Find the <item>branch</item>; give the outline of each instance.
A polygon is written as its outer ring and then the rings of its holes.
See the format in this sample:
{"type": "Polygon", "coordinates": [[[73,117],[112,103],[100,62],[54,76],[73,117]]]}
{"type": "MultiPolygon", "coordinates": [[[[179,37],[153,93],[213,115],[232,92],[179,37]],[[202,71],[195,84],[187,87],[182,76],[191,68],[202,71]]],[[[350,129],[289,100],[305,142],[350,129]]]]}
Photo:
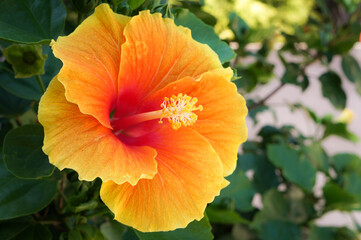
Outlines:
{"type": "Polygon", "coordinates": [[[281,83],[281,84],[266,96],[261,100],[260,101],[249,106],[248,109],[250,111],[259,107],[263,105],[264,105],[265,102],[271,97],[279,91],[285,84],[286,83],[281,83]]]}

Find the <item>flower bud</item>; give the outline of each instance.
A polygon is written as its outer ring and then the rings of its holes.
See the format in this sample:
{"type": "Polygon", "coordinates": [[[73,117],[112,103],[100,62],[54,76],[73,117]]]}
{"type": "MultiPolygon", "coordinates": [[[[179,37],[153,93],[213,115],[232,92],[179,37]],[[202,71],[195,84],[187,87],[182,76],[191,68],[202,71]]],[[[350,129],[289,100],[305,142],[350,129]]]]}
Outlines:
{"type": "Polygon", "coordinates": [[[44,74],[44,66],[47,55],[42,54],[42,49],[41,45],[31,45],[13,44],[4,50],[3,52],[7,62],[11,64],[15,73],[15,78],[25,78],[30,77],[35,75],[44,74]]]}

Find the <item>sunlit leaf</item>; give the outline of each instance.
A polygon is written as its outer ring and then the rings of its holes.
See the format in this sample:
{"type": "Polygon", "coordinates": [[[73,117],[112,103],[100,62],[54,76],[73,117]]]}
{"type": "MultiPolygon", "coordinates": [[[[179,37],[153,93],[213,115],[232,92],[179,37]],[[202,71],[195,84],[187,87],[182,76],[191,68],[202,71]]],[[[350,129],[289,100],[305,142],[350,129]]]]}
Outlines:
{"type": "Polygon", "coordinates": [[[349,210],[359,205],[359,204],[355,196],[349,193],[338,185],[334,183],[330,182],[324,186],[323,190],[323,194],[325,198],[326,202],[326,207],[332,209],[349,210]]]}
{"type": "Polygon", "coordinates": [[[146,0],[128,0],[128,3],[129,5],[132,10],[136,9],[142,5],[145,1],[146,0]]]}
{"type": "Polygon", "coordinates": [[[190,28],[192,32],[192,37],[197,41],[202,43],[207,44],[217,53],[219,58],[222,63],[227,62],[231,60],[235,57],[235,53],[228,45],[228,44],[220,40],[218,36],[212,27],[204,23],[199,19],[192,13],[187,10],[182,9],[176,13],[175,24],[190,28]]]}

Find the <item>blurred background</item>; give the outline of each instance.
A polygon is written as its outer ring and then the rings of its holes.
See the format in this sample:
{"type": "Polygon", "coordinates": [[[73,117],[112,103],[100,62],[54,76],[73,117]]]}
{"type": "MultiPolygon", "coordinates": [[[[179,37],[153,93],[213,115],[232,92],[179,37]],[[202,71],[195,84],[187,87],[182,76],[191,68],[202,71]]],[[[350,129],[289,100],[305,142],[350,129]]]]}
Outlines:
{"type": "MultiPolygon", "coordinates": [[[[359,0],[232,0],[224,1],[206,0],[204,1],[178,1],[174,3],[186,7],[205,22],[213,26],[220,38],[228,42],[237,54],[230,64],[236,70],[234,80],[240,91],[247,100],[249,109],[247,124],[249,132],[248,140],[240,151],[238,166],[238,182],[232,178],[233,190],[227,191],[228,198],[221,195],[217,208],[233,209],[250,222],[232,225],[231,234],[220,234],[223,226],[214,229],[216,238],[227,239],[358,239],[361,220],[360,206],[361,186],[360,164],[361,144],[359,140],[361,136],[361,45],[358,41],[361,27],[361,6],[359,0]],[[246,194],[253,204],[247,206],[246,194]]],[[[223,222],[211,213],[209,215],[211,222],[223,222]]]]}

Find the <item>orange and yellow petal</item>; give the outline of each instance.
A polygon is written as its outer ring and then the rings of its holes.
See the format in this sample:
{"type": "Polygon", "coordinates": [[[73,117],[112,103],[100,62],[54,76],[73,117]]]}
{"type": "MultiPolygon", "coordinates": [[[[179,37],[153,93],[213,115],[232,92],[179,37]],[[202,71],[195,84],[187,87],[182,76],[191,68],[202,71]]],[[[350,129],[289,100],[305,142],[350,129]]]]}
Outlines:
{"type": "Polygon", "coordinates": [[[100,193],[101,198],[115,215],[115,219],[122,223],[133,227],[143,232],[158,231],[169,231],[178,228],[184,228],[189,223],[195,219],[200,220],[203,216],[206,205],[214,199],[219,193],[222,188],[227,185],[223,177],[223,170],[222,165],[217,154],[207,140],[199,134],[191,129],[186,128],[182,128],[176,131],[165,126],[157,132],[158,138],[150,145],[157,150],[158,172],[153,179],[148,180],[144,179],[140,180],[137,185],[133,186],[127,183],[118,185],[111,181],[103,183],[100,193]]]}
{"type": "Polygon", "coordinates": [[[80,179],[92,181],[99,176],[103,181],[111,180],[120,184],[126,182],[134,185],[142,178],[153,178],[157,171],[157,162],[155,161],[156,151],[150,147],[129,146],[122,143],[119,139],[115,137],[112,131],[102,125],[93,117],[89,115],[82,114],[76,105],[68,102],[65,98],[65,93],[63,85],[54,77],[39,104],[39,122],[43,125],[45,134],[43,150],[49,157],[49,161],[60,169],[69,168],[73,169],[78,172],[80,179]]]}
{"type": "Polygon", "coordinates": [[[230,175],[234,170],[236,166],[238,149],[240,144],[246,141],[247,135],[247,127],[245,122],[245,118],[248,112],[244,98],[238,93],[235,85],[229,81],[230,74],[228,69],[222,69],[203,74],[198,80],[188,77],[178,81],[169,84],[164,88],[158,91],[145,100],[145,104],[141,107],[147,109],[149,104],[153,107],[155,103],[162,102],[164,97],[168,97],[182,93],[198,99],[197,105],[203,105],[203,111],[195,111],[194,113],[198,115],[198,118],[194,125],[188,127],[193,129],[206,138],[218,154],[223,164],[224,172],[224,176],[230,175]]]}
{"type": "Polygon", "coordinates": [[[125,40],[123,33],[125,25],[129,22],[130,18],[125,16],[113,13],[108,4],[101,4],[95,9],[95,13],[89,17],[71,34],[65,37],[59,37],[56,42],[54,40],[51,44],[54,54],[58,58],[63,62],[63,66],[58,76],[59,81],[63,84],[66,90],[66,96],[67,100],[78,105],[80,112],[94,116],[103,125],[110,128],[109,115],[116,100],[119,69],[121,54],[121,46],[125,40]]]}
{"type": "Polygon", "coordinates": [[[161,13],[150,14],[150,11],[141,11],[138,16],[133,17],[129,23],[125,27],[124,34],[126,41],[122,46],[122,52],[119,82],[119,93],[125,88],[137,88],[143,95],[162,88],[171,82],[187,76],[195,77],[210,70],[222,68],[222,66],[217,55],[208,45],[202,44],[192,39],[191,33],[189,29],[175,25],[173,20],[168,18],[162,18],[161,13]]]}

